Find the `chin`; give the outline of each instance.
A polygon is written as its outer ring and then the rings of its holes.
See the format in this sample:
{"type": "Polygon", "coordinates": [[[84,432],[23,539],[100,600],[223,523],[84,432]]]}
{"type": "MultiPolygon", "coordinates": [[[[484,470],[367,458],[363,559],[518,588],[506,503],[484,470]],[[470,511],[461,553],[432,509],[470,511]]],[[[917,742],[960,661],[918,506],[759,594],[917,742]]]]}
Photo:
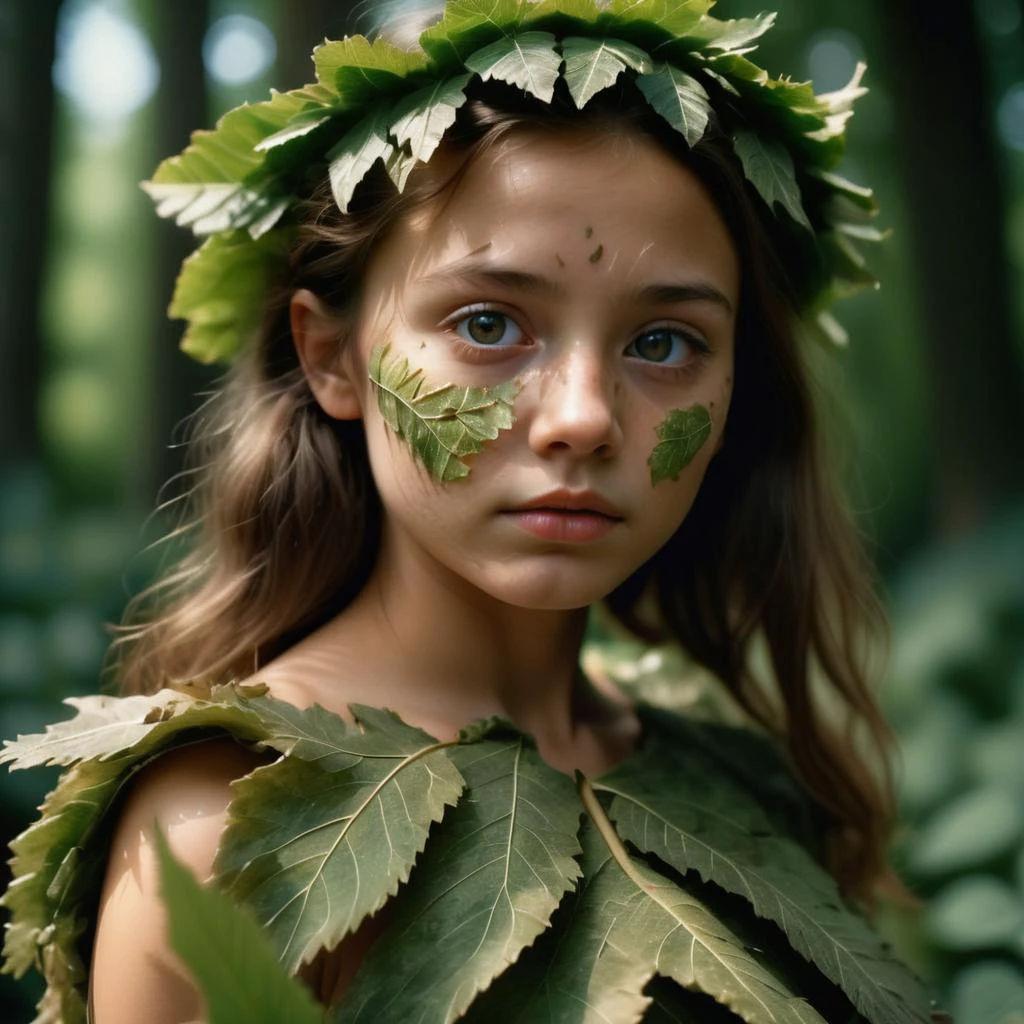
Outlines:
{"type": "Polygon", "coordinates": [[[493,598],[511,606],[527,610],[558,612],[578,610],[601,601],[625,578],[610,578],[609,574],[580,571],[579,567],[562,566],[557,571],[519,572],[500,580],[488,580],[481,588],[493,598]]]}

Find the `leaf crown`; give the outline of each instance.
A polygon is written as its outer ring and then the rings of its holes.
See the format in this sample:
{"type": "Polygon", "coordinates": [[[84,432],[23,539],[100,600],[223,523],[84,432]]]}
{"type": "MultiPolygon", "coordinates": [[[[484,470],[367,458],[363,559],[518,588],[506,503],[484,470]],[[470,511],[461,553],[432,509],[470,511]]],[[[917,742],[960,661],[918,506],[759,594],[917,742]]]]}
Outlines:
{"type": "Polygon", "coordinates": [[[854,101],[864,93],[861,64],[845,89],[817,96],[810,84],[772,77],[749,58],[756,42],[774,23],[775,13],[724,21],[710,15],[711,0],[448,0],[439,20],[420,34],[418,49],[406,51],[381,38],[349,37],[314,49],[316,83],[229,111],[211,131],[196,131],[184,152],[163,161],[145,187],[158,211],[206,240],[183,264],[168,313],[189,321],[181,348],[202,362],[230,362],[256,327],[267,283],[287,257],[293,208],[311,171],[324,169],[341,212],[346,212],[359,183],[379,161],[400,192],[417,163],[428,161],[455,120],[473,78],[501,81],[550,104],[560,78],[580,110],[599,92],[628,75],[648,103],[692,147],[701,141],[712,114],[731,143],[746,177],[762,203],[771,234],[780,244],[806,325],[822,339],[841,345],[847,337],[828,309],[835,300],[876,284],[857,245],[884,237],[870,222],[878,210],[872,192],[836,174],[854,101]]]}

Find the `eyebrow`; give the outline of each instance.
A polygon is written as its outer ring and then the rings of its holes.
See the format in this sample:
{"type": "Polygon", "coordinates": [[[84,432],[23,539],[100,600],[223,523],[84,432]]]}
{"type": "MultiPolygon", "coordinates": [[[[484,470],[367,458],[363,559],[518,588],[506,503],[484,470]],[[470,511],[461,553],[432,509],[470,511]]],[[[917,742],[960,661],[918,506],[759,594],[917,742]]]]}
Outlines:
{"type": "MultiPolygon", "coordinates": [[[[531,292],[557,297],[564,293],[563,287],[556,281],[534,273],[479,261],[475,251],[420,279],[420,283],[429,285],[450,282],[457,279],[487,285],[495,285],[522,292],[531,292]]],[[[687,282],[651,284],[643,287],[635,295],[640,301],[652,304],[672,304],[694,302],[709,302],[729,313],[733,313],[733,305],[721,290],[708,282],[699,280],[687,282]]]]}

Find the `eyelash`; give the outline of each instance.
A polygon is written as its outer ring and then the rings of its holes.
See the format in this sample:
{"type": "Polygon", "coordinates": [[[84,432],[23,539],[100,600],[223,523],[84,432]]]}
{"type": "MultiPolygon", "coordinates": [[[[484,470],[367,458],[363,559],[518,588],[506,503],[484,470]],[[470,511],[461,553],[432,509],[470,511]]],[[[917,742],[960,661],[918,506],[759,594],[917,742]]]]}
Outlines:
{"type": "MultiPolygon", "coordinates": [[[[515,317],[494,304],[485,302],[463,307],[442,323],[443,327],[451,332],[451,345],[459,357],[472,362],[494,362],[494,354],[522,348],[521,343],[490,346],[470,343],[457,333],[458,325],[476,315],[493,312],[508,318],[519,330],[528,342],[529,336],[515,317]]],[[[632,356],[628,357],[644,365],[645,369],[665,378],[676,378],[692,374],[696,368],[711,352],[710,346],[700,334],[667,324],[651,324],[635,334],[627,344],[627,349],[646,335],[663,330],[682,339],[692,350],[692,357],[681,364],[664,364],[632,356]]]]}
{"type": "Polygon", "coordinates": [[[529,343],[529,334],[519,323],[517,318],[500,307],[492,303],[478,303],[459,309],[442,323],[442,327],[450,332],[452,349],[459,357],[467,361],[480,363],[493,362],[497,353],[498,359],[507,358],[509,353],[524,347],[522,342],[509,345],[499,345],[489,346],[482,344],[473,344],[463,338],[457,331],[458,325],[474,316],[486,313],[495,313],[505,317],[518,328],[526,342],[529,343]]]}
{"type": "Polygon", "coordinates": [[[646,372],[651,372],[669,379],[675,379],[692,374],[711,351],[709,344],[700,334],[669,324],[654,324],[635,334],[626,347],[627,358],[634,359],[643,365],[646,372]],[[690,356],[681,363],[663,363],[651,360],[646,360],[639,356],[628,355],[628,350],[644,337],[662,331],[679,339],[690,348],[690,356]]]}

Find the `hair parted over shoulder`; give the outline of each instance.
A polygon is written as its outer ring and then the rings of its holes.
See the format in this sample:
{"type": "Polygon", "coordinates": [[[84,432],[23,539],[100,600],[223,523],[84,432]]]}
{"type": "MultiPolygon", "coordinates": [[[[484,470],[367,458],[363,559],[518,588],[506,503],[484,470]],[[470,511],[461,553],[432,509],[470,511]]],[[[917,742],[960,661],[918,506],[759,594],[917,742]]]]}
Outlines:
{"type": "Polygon", "coordinates": [[[403,217],[457,188],[465,169],[496,143],[522,133],[606,133],[653,138],[702,179],[733,236],[741,263],[741,297],[736,329],[734,390],[722,450],[713,458],[692,509],[669,544],[605,599],[609,611],[639,638],[673,641],[720,678],[743,710],[781,742],[796,774],[826,818],[826,861],[848,894],[869,903],[879,883],[889,880],[884,855],[894,813],[887,763],[891,737],[871,694],[864,662],[885,632],[866,554],[829,471],[803,353],[798,343],[795,288],[787,276],[787,259],[764,225],[771,214],[751,190],[732,147],[714,122],[692,150],[655,114],[632,82],[621,81],[578,109],[560,85],[550,105],[500,82],[476,80],[441,145],[456,170],[445,183],[415,171],[400,194],[379,163],[358,186],[347,214],[339,211],[327,180],[313,184],[297,210],[298,229],[285,270],[269,292],[260,333],[229,370],[222,387],[192,419],[190,446],[193,485],[185,496],[192,549],[164,578],[134,601],[117,644],[115,668],[127,693],[240,680],[344,609],[365,583],[372,569],[381,523],[380,501],[370,472],[362,423],[332,421],[315,402],[298,361],[289,326],[289,300],[295,289],[310,289],[337,313],[340,346],[359,318],[362,273],[374,248],[403,217]],[[770,656],[770,679],[757,678],[750,664],[753,646],[762,641],[770,656]]]}

